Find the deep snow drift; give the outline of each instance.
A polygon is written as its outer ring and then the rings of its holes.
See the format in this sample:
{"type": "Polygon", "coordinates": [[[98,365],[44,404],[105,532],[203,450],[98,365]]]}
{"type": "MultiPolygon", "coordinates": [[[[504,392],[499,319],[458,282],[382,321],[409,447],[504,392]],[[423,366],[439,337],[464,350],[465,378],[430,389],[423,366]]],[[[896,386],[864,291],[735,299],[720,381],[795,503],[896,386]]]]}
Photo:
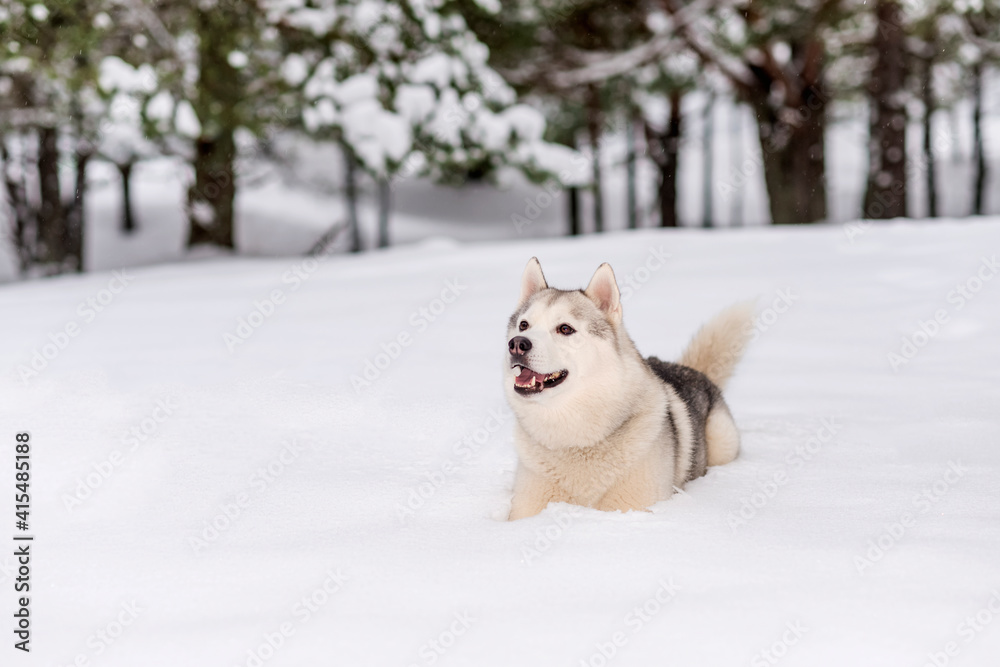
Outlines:
{"type": "MultiPolygon", "coordinates": [[[[0,291],[5,323],[0,394],[4,408],[3,541],[13,545],[13,434],[27,429],[32,437],[32,654],[14,659],[30,665],[567,665],[983,665],[1000,653],[1000,364],[996,349],[1000,324],[999,219],[981,221],[715,232],[643,232],[485,245],[440,242],[312,264],[301,259],[221,259],[6,285],[0,291]],[[536,518],[505,524],[515,459],[500,383],[505,321],[514,305],[521,269],[531,255],[539,256],[552,286],[581,288],[601,261],[611,261],[623,289],[625,322],[642,353],[674,358],[701,322],[733,301],[760,296],[759,332],[726,395],[745,437],[742,455],[646,513],[612,514],[555,505],[536,518]]],[[[13,547],[2,548],[0,582],[5,636],[13,642],[13,547]]]]}

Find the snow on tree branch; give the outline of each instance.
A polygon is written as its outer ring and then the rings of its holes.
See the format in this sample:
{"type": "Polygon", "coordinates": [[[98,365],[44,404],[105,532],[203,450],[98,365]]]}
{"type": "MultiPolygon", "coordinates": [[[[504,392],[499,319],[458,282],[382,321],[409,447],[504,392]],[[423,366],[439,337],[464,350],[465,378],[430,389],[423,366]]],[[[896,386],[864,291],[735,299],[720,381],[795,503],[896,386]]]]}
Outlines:
{"type": "Polygon", "coordinates": [[[288,84],[301,87],[306,103],[302,116],[306,129],[315,134],[331,133],[345,144],[366,171],[380,177],[427,175],[438,178],[471,169],[492,171],[512,166],[536,177],[568,177],[573,151],[543,141],[545,122],[538,110],[516,103],[516,94],[488,64],[488,49],[474,36],[460,16],[440,11],[439,3],[414,1],[388,2],[381,0],[320,0],[307,6],[302,0],[264,0],[269,22],[282,29],[291,29],[312,38],[313,47],[288,54],[280,67],[288,84]]]}

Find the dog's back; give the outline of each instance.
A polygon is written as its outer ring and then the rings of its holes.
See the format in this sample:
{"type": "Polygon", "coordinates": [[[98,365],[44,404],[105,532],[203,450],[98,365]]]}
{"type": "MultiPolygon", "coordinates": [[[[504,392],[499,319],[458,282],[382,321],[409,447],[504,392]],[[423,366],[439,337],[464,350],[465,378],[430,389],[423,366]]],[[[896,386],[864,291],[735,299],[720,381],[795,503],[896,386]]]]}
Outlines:
{"type": "MultiPolygon", "coordinates": [[[[688,418],[691,428],[691,442],[689,447],[680,442],[680,436],[675,426],[671,428],[674,437],[675,471],[675,481],[686,482],[704,475],[707,470],[708,462],[706,436],[706,426],[710,412],[722,401],[721,390],[702,372],[680,364],[663,361],[655,357],[648,357],[646,363],[659,379],[671,387],[683,404],[684,412],[678,415],[670,414],[671,423],[680,418],[688,418]],[[685,451],[689,452],[689,461],[681,461],[681,453],[685,451]]],[[[676,406],[671,406],[674,412],[679,412],[676,406]]]]}

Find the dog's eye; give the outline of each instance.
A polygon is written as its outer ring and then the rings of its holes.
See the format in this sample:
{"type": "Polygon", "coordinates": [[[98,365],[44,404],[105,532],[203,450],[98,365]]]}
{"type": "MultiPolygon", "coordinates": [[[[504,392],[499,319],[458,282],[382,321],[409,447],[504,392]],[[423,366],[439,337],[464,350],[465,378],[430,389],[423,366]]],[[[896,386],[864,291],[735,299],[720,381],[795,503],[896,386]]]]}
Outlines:
{"type": "Polygon", "coordinates": [[[575,329],[573,329],[570,325],[566,324],[562,324],[557,328],[557,332],[564,335],[570,335],[575,333],[575,329]]]}
{"type": "Polygon", "coordinates": [[[528,327],[529,326],[527,322],[527,321],[522,320],[519,325],[519,331],[525,331],[528,327]]]}

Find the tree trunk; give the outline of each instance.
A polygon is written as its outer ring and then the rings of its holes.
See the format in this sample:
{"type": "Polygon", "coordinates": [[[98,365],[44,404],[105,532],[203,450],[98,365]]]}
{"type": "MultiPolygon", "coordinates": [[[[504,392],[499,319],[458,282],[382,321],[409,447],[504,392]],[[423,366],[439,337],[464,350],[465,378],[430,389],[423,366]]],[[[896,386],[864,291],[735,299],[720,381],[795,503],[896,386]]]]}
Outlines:
{"type": "Polygon", "coordinates": [[[131,175],[134,163],[125,163],[117,165],[121,176],[123,209],[121,223],[121,231],[126,234],[130,234],[136,230],[136,224],[134,218],[131,191],[131,175]]]}
{"type": "MultiPolygon", "coordinates": [[[[576,236],[581,234],[581,191],[579,187],[575,186],[569,186],[565,188],[567,199],[566,213],[567,211],[568,233],[571,236],[576,236]]],[[[575,151],[578,150],[578,142],[576,138],[576,134],[572,133],[569,140],[564,143],[575,151]]]]}
{"type": "Polygon", "coordinates": [[[669,96],[670,111],[665,132],[660,134],[650,127],[646,126],[646,137],[649,154],[659,171],[658,195],[661,227],[679,227],[679,220],[677,208],[677,177],[680,140],[682,131],[681,96],[680,91],[672,91],[669,96]]]}
{"type": "Polygon", "coordinates": [[[936,185],[935,163],[932,142],[932,119],[935,108],[933,89],[933,59],[928,57],[924,62],[922,85],[922,99],[924,108],[923,127],[923,146],[925,177],[927,195],[928,217],[937,217],[938,213],[936,185]]]}
{"type": "Polygon", "coordinates": [[[212,7],[196,2],[193,11],[197,34],[198,78],[193,107],[201,126],[201,134],[195,141],[195,182],[189,190],[188,202],[189,224],[188,245],[209,244],[234,249],[234,206],[236,190],[235,160],[237,155],[234,133],[243,123],[239,110],[246,96],[243,77],[229,62],[229,55],[238,47],[241,25],[247,18],[245,3],[213,3],[212,7]]]}
{"type": "Polygon", "coordinates": [[[677,178],[679,162],[679,153],[682,128],[681,101],[681,95],[679,91],[673,91],[670,95],[670,113],[664,143],[664,166],[661,173],[661,227],[679,227],[677,178]]]}
{"type": "Polygon", "coordinates": [[[711,228],[713,224],[713,140],[713,131],[712,114],[714,106],[715,94],[711,92],[707,101],[703,117],[703,132],[702,143],[704,159],[703,166],[703,211],[702,228],[711,228]]]}
{"type": "Polygon", "coordinates": [[[189,190],[188,202],[190,223],[188,241],[189,247],[201,244],[211,244],[227,248],[235,248],[233,229],[235,190],[235,144],[232,129],[222,127],[216,136],[201,136],[196,142],[195,173],[195,183],[189,190]]]}
{"type": "Polygon", "coordinates": [[[49,126],[38,129],[39,144],[37,165],[39,181],[40,205],[38,213],[38,237],[40,242],[36,259],[39,263],[54,265],[49,268],[59,272],[67,254],[67,232],[60,190],[59,169],[58,130],[49,126]]]}
{"type": "Polygon", "coordinates": [[[904,93],[906,70],[906,35],[902,27],[902,7],[896,0],[877,0],[875,11],[878,24],[873,43],[876,59],[869,86],[872,108],[870,131],[870,166],[864,206],[864,217],[879,219],[905,217],[907,213],[906,152],[906,119],[904,93]]]}
{"type": "Polygon", "coordinates": [[[636,150],[635,129],[639,122],[634,113],[629,119],[626,127],[627,149],[626,159],[627,177],[627,222],[629,230],[638,228],[637,213],[637,199],[636,166],[637,159],[636,150]]]}
{"type": "Polygon", "coordinates": [[[808,87],[801,91],[797,110],[786,106],[776,110],[769,102],[769,90],[756,91],[750,99],[758,120],[758,134],[762,152],[765,182],[769,198],[769,207],[773,224],[792,224],[818,222],[826,218],[825,147],[825,109],[827,98],[815,87],[808,87]],[[792,116],[787,122],[781,116],[792,116]]]}
{"type": "Polygon", "coordinates": [[[581,193],[578,187],[573,186],[566,188],[567,200],[567,207],[569,227],[569,235],[574,236],[580,235],[581,231],[580,220],[580,199],[581,193]]]}
{"type": "Polygon", "coordinates": [[[982,215],[984,210],[984,201],[986,177],[986,169],[982,125],[982,115],[983,97],[982,92],[983,70],[981,61],[977,61],[973,67],[973,113],[975,174],[974,181],[973,215],[982,215]]]}
{"type": "Polygon", "coordinates": [[[35,211],[33,211],[27,200],[27,195],[23,177],[24,169],[12,166],[13,157],[8,149],[6,137],[0,134],[0,164],[3,170],[3,177],[8,204],[14,216],[12,239],[14,243],[19,265],[19,274],[26,276],[34,261],[36,240],[31,232],[37,230],[35,211]]]}
{"type": "Polygon", "coordinates": [[[592,152],[592,178],[594,231],[600,234],[604,229],[602,186],[601,154],[600,147],[602,114],[599,93],[595,86],[591,86],[589,98],[587,120],[589,140],[592,152]]]}
{"type": "Polygon", "coordinates": [[[75,270],[82,273],[85,269],[84,258],[85,211],[85,199],[87,187],[86,178],[88,165],[92,155],[89,145],[81,142],[75,156],[76,177],[73,203],[66,215],[67,239],[67,251],[69,256],[75,263],[75,270]]]}
{"type": "Polygon", "coordinates": [[[345,163],[345,195],[347,210],[347,221],[350,240],[350,252],[355,253],[360,252],[362,248],[360,233],[358,211],[357,172],[356,162],[352,153],[348,147],[342,146],[345,163]]]}
{"type": "Polygon", "coordinates": [[[391,204],[389,182],[388,178],[384,176],[380,176],[377,180],[378,194],[378,248],[386,248],[390,245],[389,238],[389,228],[390,206],[391,204]]]}
{"type": "MultiPolygon", "coordinates": [[[[734,99],[730,115],[730,133],[729,140],[731,152],[730,161],[733,169],[737,169],[742,162],[742,147],[743,125],[740,106],[734,99]]],[[[736,187],[733,192],[731,204],[731,227],[739,227],[743,225],[744,204],[743,187],[736,187]]]]}
{"type": "MultiPolygon", "coordinates": [[[[80,91],[74,89],[71,99],[70,107],[75,137],[75,173],[74,196],[66,215],[67,237],[67,252],[74,261],[76,271],[84,272],[84,241],[86,212],[85,208],[87,185],[87,168],[96,148],[87,131],[80,91]]],[[[85,78],[85,70],[89,57],[84,53],[78,53],[74,58],[74,64],[78,77],[85,78]]]]}

